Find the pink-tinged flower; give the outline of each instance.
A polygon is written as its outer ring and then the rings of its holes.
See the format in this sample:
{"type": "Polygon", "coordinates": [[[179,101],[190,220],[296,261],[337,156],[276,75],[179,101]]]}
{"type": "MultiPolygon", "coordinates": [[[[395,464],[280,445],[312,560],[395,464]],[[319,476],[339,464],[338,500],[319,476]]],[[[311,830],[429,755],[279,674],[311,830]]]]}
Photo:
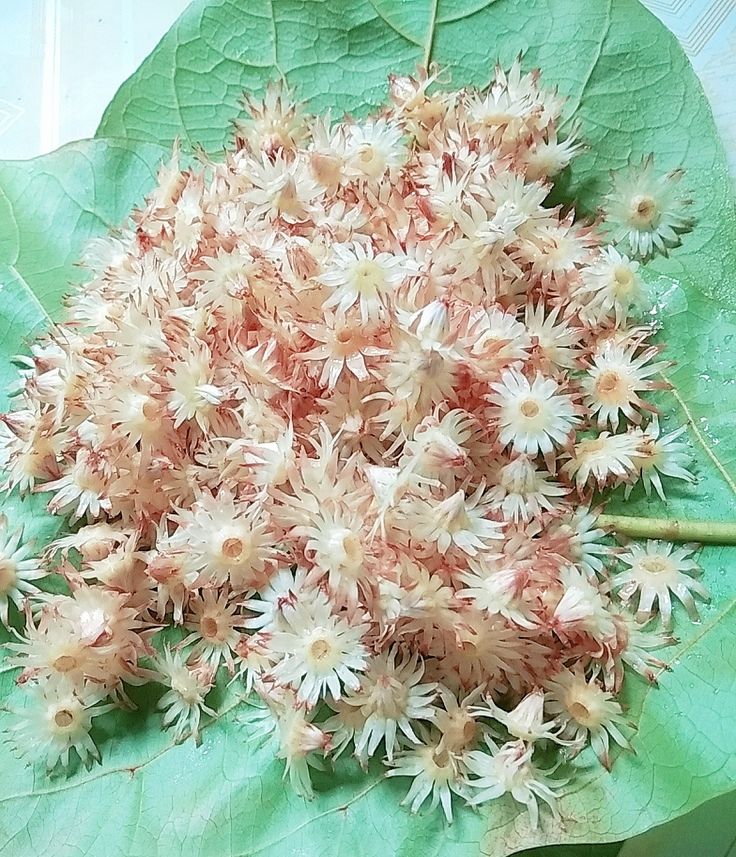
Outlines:
{"type": "Polygon", "coordinates": [[[622,414],[627,420],[638,424],[641,420],[640,410],[652,410],[652,406],[639,396],[640,392],[667,387],[665,380],[655,381],[650,378],[668,365],[665,361],[650,362],[661,350],[653,345],[637,353],[640,349],[640,339],[628,344],[606,340],[598,351],[592,357],[590,367],[582,381],[586,404],[590,410],[591,415],[597,417],[597,424],[600,429],[606,428],[609,424],[614,431],[618,429],[622,414]]]}
{"type": "Polygon", "coordinates": [[[435,683],[422,682],[424,668],[416,652],[412,657],[394,646],[389,649],[372,657],[365,670],[359,689],[347,692],[344,697],[345,705],[359,709],[364,723],[354,736],[356,757],[363,758],[372,757],[383,740],[388,763],[392,762],[395,750],[400,746],[400,735],[415,744],[421,743],[412,726],[412,722],[434,720],[435,712],[432,703],[437,691],[435,683]]]}
{"type": "Polygon", "coordinates": [[[387,773],[388,777],[407,776],[412,778],[412,783],[407,794],[401,803],[409,806],[412,813],[418,812],[425,802],[430,798],[430,811],[441,806],[447,822],[452,822],[452,793],[466,800],[470,796],[465,780],[466,767],[464,759],[467,754],[454,754],[442,746],[441,738],[437,732],[421,734],[421,743],[398,754],[391,763],[392,767],[387,773]]]}
{"type": "Polygon", "coordinates": [[[413,537],[436,543],[440,553],[445,554],[452,546],[471,556],[475,556],[478,552],[489,548],[493,540],[502,539],[502,527],[499,523],[488,518],[493,507],[489,500],[483,483],[470,496],[460,489],[445,500],[439,501],[416,500],[409,514],[407,532],[413,537]]]}
{"type": "Polygon", "coordinates": [[[499,464],[496,474],[498,482],[488,492],[489,500],[498,504],[501,514],[505,520],[515,521],[529,521],[533,518],[538,518],[546,511],[551,511],[562,502],[557,498],[563,497],[568,493],[568,489],[552,481],[550,474],[540,469],[525,455],[521,455],[511,460],[499,464]]]}
{"type": "Polygon", "coordinates": [[[248,116],[235,120],[235,141],[238,148],[247,147],[254,153],[262,151],[270,155],[283,151],[293,151],[307,138],[309,133],[308,118],[304,112],[304,105],[296,100],[294,94],[283,82],[268,83],[263,100],[259,100],[245,95],[244,103],[248,116]]]}
{"type": "Polygon", "coordinates": [[[592,482],[600,491],[606,486],[624,481],[633,481],[637,473],[635,458],[638,447],[637,438],[630,433],[622,434],[614,434],[604,431],[596,437],[583,438],[575,444],[569,460],[562,466],[562,473],[575,482],[579,493],[592,482]]]}
{"type": "Polygon", "coordinates": [[[389,349],[378,344],[381,340],[378,332],[367,329],[355,319],[337,316],[326,314],[325,323],[304,325],[304,330],[316,343],[321,343],[308,351],[302,352],[301,359],[309,361],[318,361],[322,363],[322,369],[319,379],[319,384],[332,390],[346,370],[359,381],[365,381],[371,376],[365,360],[389,355],[389,349]]]}
{"type": "Polygon", "coordinates": [[[270,644],[271,650],[283,656],[270,674],[277,683],[293,686],[299,701],[311,708],[329,691],[333,699],[338,700],[342,695],[342,688],[355,690],[361,685],[359,676],[368,665],[367,650],[362,640],[367,628],[366,624],[352,624],[345,618],[334,614],[327,598],[320,594],[308,602],[300,601],[293,606],[285,605],[282,611],[285,629],[272,632],[270,644]]]}
{"type": "MultiPolygon", "coordinates": [[[[662,436],[656,413],[643,431],[639,430],[632,432],[632,437],[636,442],[636,448],[633,459],[646,493],[648,497],[653,487],[661,499],[665,499],[661,476],[679,479],[691,483],[695,482],[695,478],[686,466],[692,458],[687,446],[678,440],[686,431],[686,425],[662,436]]],[[[627,494],[631,490],[627,485],[627,494]]]]}
{"type": "Polygon", "coordinates": [[[212,671],[216,671],[221,662],[224,661],[230,673],[234,673],[233,654],[241,637],[240,629],[243,625],[243,618],[238,609],[239,605],[236,601],[230,602],[228,593],[225,589],[218,595],[213,590],[205,589],[202,594],[192,597],[189,602],[189,610],[185,617],[184,627],[191,633],[179,643],[182,648],[194,643],[189,655],[189,660],[193,663],[199,663],[209,666],[212,671]]]}
{"type": "Polygon", "coordinates": [[[30,544],[23,543],[23,527],[13,532],[9,529],[7,520],[4,515],[0,515],[0,621],[3,625],[8,626],[8,616],[9,600],[19,608],[28,596],[40,592],[33,582],[47,575],[39,560],[31,556],[30,544]]]}
{"type": "Polygon", "coordinates": [[[693,200],[677,197],[677,186],[684,174],[684,170],[676,169],[661,176],[654,173],[654,157],[650,154],[638,164],[631,164],[625,169],[612,173],[612,188],[604,203],[605,220],[614,242],[620,245],[633,256],[646,260],[657,252],[667,256],[669,249],[681,243],[681,235],[692,230],[695,221],[686,211],[693,200]]]}
{"type": "Polygon", "coordinates": [[[576,742],[579,751],[588,739],[602,765],[610,770],[611,766],[610,751],[610,737],[622,748],[630,749],[630,744],[621,731],[626,722],[620,705],[613,697],[612,693],[603,689],[598,682],[595,673],[587,680],[582,668],[577,667],[572,670],[564,669],[547,681],[545,687],[549,694],[547,709],[550,713],[557,716],[564,725],[562,736],[576,742]]]}
{"type": "Polygon", "coordinates": [[[493,419],[499,427],[499,442],[502,447],[511,446],[515,452],[530,455],[541,453],[547,457],[553,454],[555,445],[560,446],[566,442],[579,419],[571,396],[560,392],[559,384],[537,372],[531,384],[526,376],[515,370],[509,370],[502,373],[500,382],[491,384],[492,393],[487,398],[494,407],[493,419]]]}
{"type": "Polygon", "coordinates": [[[693,558],[695,550],[692,546],[675,547],[669,543],[650,540],[643,546],[633,542],[627,551],[619,554],[619,560],[629,568],[614,577],[613,584],[623,602],[628,603],[638,594],[637,617],[641,622],[652,616],[658,607],[665,629],[672,626],[672,594],[682,603],[693,621],[698,621],[698,612],[693,595],[697,595],[707,601],[710,597],[708,590],[697,578],[703,571],[693,558]]]}
{"type": "Polygon", "coordinates": [[[469,801],[471,805],[481,804],[509,793],[517,802],[526,806],[532,828],[537,829],[539,821],[539,800],[547,805],[555,818],[560,818],[556,803],[560,795],[558,790],[566,784],[567,780],[554,780],[548,775],[552,772],[538,768],[532,761],[533,745],[529,746],[522,741],[509,742],[499,747],[488,735],[485,740],[488,750],[474,750],[467,754],[466,764],[470,776],[466,782],[473,792],[469,801]]]}
{"type": "Polygon", "coordinates": [[[110,704],[97,705],[105,695],[105,690],[92,683],[79,688],[62,677],[56,677],[39,684],[34,684],[29,688],[26,707],[17,713],[20,718],[11,728],[10,740],[19,755],[44,762],[49,771],[60,765],[65,768],[69,766],[73,751],[85,766],[100,759],[99,752],[89,734],[93,718],[105,713],[114,707],[110,704]]]}
{"type": "Polygon", "coordinates": [[[333,291],[323,304],[325,309],[335,308],[339,315],[344,315],[357,304],[363,326],[386,318],[393,303],[395,293],[399,287],[414,271],[408,258],[385,252],[376,253],[370,245],[355,242],[350,244],[332,246],[333,261],[321,276],[320,281],[333,291]]]}
{"type": "Polygon", "coordinates": [[[204,492],[190,509],[182,510],[172,519],[178,526],[168,541],[172,548],[185,554],[188,569],[198,571],[200,585],[227,585],[236,592],[256,588],[264,583],[275,564],[278,554],[274,546],[276,539],[274,528],[268,513],[260,502],[236,501],[232,494],[223,488],[216,497],[204,492]]]}

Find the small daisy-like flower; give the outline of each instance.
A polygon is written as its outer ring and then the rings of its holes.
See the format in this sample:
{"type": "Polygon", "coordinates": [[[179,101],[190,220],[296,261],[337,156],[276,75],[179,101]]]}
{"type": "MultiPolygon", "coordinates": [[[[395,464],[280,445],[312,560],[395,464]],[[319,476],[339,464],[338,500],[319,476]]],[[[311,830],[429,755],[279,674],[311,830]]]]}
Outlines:
{"type": "Polygon", "coordinates": [[[324,324],[318,325],[314,324],[304,325],[305,332],[319,344],[309,351],[302,353],[302,359],[310,361],[322,361],[322,368],[319,383],[329,389],[334,388],[345,369],[360,381],[366,381],[370,376],[365,360],[383,356],[389,353],[386,348],[377,346],[377,335],[355,319],[327,316],[324,324]]]}
{"type": "Polygon", "coordinates": [[[430,799],[430,811],[436,809],[440,804],[448,822],[452,823],[452,793],[456,794],[466,800],[470,795],[465,781],[466,769],[464,759],[467,754],[454,754],[442,745],[440,735],[435,732],[422,734],[422,742],[419,746],[405,750],[396,756],[392,763],[392,768],[387,773],[387,777],[408,776],[414,778],[410,788],[400,805],[409,805],[412,814],[418,812],[427,799],[430,799]]]}
{"type": "Polygon", "coordinates": [[[537,373],[531,384],[526,377],[516,370],[509,370],[502,373],[500,383],[490,384],[494,392],[487,398],[498,410],[494,418],[499,427],[499,441],[502,447],[512,445],[514,452],[535,455],[540,452],[547,457],[553,453],[555,444],[562,445],[568,438],[574,425],[580,419],[575,413],[572,397],[559,392],[559,386],[554,380],[537,373]]]}
{"type": "Polygon", "coordinates": [[[436,684],[423,682],[424,667],[417,655],[400,654],[398,647],[394,647],[373,657],[369,662],[358,690],[348,692],[344,698],[345,705],[359,708],[363,719],[363,726],[355,734],[355,752],[358,757],[372,757],[383,740],[387,759],[390,763],[398,744],[399,732],[411,742],[419,744],[419,740],[412,727],[412,722],[417,720],[430,721],[434,718],[433,700],[436,695],[436,684]]]}
{"type": "Polygon", "coordinates": [[[550,475],[537,467],[526,455],[521,455],[499,467],[497,476],[498,482],[488,492],[489,499],[498,503],[504,519],[514,521],[527,521],[541,516],[544,511],[551,511],[559,502],[558,498],[566,495],[569,490],[550,480],[550,475]]]}
{"type": "Polygon", "coordinates": [[[515,801],[526,806],[533,830],[538,827],[539,815],[539,801],[546,803],[555,818],[560,818],[557,809],[558,789],[566,784],[566,780],[552,780],[548,775],[552,772],[540,769],[532,763],[533,745],[528,746],[522,741],[508,742],[500,747],[487,735],[485,739],[488,750],[474,750],[467,754],[467,769],[474,778],[468,778],[467,783],[474,793],[469,802],[474,805],[496,799],[505,794],[511,794],[515,801]]]}
{"type": "Polygon", "coordinates": [[[243,103],[249,116],[235,120],[236,144],[239,148],[247,144],[253,152],[263,151],[270,154],[283,150],[292,150],[308,136],[308,125],[302,104],[296,101],[294,94],[283,82],[269,83],[262,101],[246,96],[243,103]]]}
{"type": "Polygon", "coordinates": [[[639,273],[639,263],[618,252],[614,247],[606,247],[601,250],[600,257],[591,265],[583,269],[581,274],[582,286],[575,296],[585,302],[580,314],[584,320],[596,322],[608,316],[614,316],[617,324],[621,324],[635,311],[642,307],[645,297],[639,273]]]}
{"type": "Polygon", "coordinates": [[[412,270],[408,259],[385,252],[375,253],[372,247],[357,243],[333,246],[333,263],[320,278],[323,284],[333,290],[323,305],[325,309],[336,308],[338,314],[345,315],[350,308],[357,304],[363,324],[375,323],[385,316],[392,302],[394,293],[412,270]]]}
{"type": "Polygon", "coordinates": [[[586,632],[599,641],[611,640],[615,635],[615,625],[599,588],[584,574],[574,566],[568,565],[562,568],[560,575],[563,594],[554,610],[553,621],[557,629],[565,633],[580,631],[586,632]]]}
{"type": "Polygon", "coordinates": [[[234,499],[232,493],[223,488],[216,497],[204,492],[190,509],[181,511],[175,518],[179,526],[169,540],[172,547],[186,554],[188,567],[200,573],[200,584],[228,585],[236,591],[255,588],[264,583],[276,560],[277,553],[273,545],[275,538],[270,520],[262,505],[256,502],[241,502],[234,499]]]}
{"type": "Polygon", "coordinates": [[[591,481],[601,490],[609,483],[635,479],[637,470],[635,459],[639,445],[636,438],[631,434],[614,434],[604,431],[596,437],[580,439],[575,445],[570,460],[563,465],[561,473],[574,480],[577,490],[581,493],[591,481]]]}
{"type": "Polygon", "coordinates": [[[414,504],[409,521],[409,532],[415,537],[435,542],[440,553],[444,554],[453,546],[471,556],[475,556],[479,550],[487,550],[493,540],[502,538],[501,525],[487,517],[493,508],[485,491],[485,485],[481,484],[472,495],[468,496],[461,489],[443,501],[418,501],[414,504]]]}
{"type": "Polygon", "coordinates": [[[285,606],[282,614],[287,629],[273,631],[269,648],[283,657],[270,674],[276,682],[295,687],[298,701],[312,708],[328,690],[334,700],[340,700],[343,687],[355,691],[360,685],[358,674],[363,672],[368,664],[367,649],[362,642],[367,626],[360,624],[351,624],[346,618],[335,615],[327,598],[319,592],[311,602],[298,601],[294,606],[285,606]]]}
{"type": "Polygon", "coordinates": [[[0,514],[0,622],[7,627],[9,600],[19,607],[28,595],[38,592],[38,589],[32,582],[45,576],[46,572],[42,568],[38,559],[28,556],[31,552],[29,544],[23,544],[23,527],[11,533],[6,517],[0,514]]]}
{"type": "Polygon", "coordinates": [[[592,364],[582,382],[586,402],[593,416],[597,416],[597,425],[601,430],[609,424],[615,432],[619,427],[621,416],[634,423],[642,421],[638,409],[652,410],[651,406],[640,397],[638,393],[666,387],[665,381],[652,381],[650,377],[667,366],[664,362],[650,362],[660,351],[654,346],[645,349],[637,355],[640,343],[621,344],[608,339],[592,358],[592,364]]]}
{"type": "MultiPolygon", "coordinates": [[[[661,499],[665,499],[661,475],[686,481],[691,483],[695,482],[695,478],[685,466],[692,459],[686,445],[676,440],[685,433],[687,428],[683,426],[667,434],[661,436],[658,418],[656,413],[643,431],[633,432],[632,436],[637,442],[633,463],[637,468],[647,496],[649,496],[653,487],[661,499]]],[[[627,493],[631,490],[627,485],[627,493]]]]}
{"type": "Polygon", "coordinates": [[[332,592],[356,598],[361,581],[365,580],[367,552],[363,533],[363,521],[360,513],[330,504],[323,507],[314,515],[310,517],[308,524],[293,528],[291,535],[305,539],[304,554],[316,567],[307,578],[311,584],[324,573],[328,576],[328,584],[332,592]]]}
{"type": "Polygon", "coordinates": [[[203,431],[208,430],[213,410],[221,403],[224,397],[223,391],[212,383],[212,359],[208,348],[203,344],[198,344],[182,354],[174,365],[167,379],[167,383],[171,390],[168,396],[169,408],[174,418],[174,427],[178,428],[183,422],[194,419],[203,431]]]}
{"type": "Polygon", "coordinates": [[[56,492],[48,504],[49,511],[55,514],[63,510],[71,511],[73,518],[82,518],[87,512],[92,518],[100,517],[103,511],[110,511],[111,501],[104,495],[105,481],[100,474],[98,456],[83,447],[77,452],[75,462],[65,475],[56,480],[44,484],[43,490],[56,492]]]}
{"type": "Polygon", "coordinates": [[[458,579],[465,587],[456,591],[458,598],[470,600],[480,610],[486,611],[490,614],[498,614],[522,628],[533,629],[536,625],[523,609],[523,589],[529,573],[523,566],[517,567],[507,565],[503,556],[484,556],[468,559],[469,569],[459,573],[458,579]]]}
{"type": "Polygon", "coordinates": [[[157,707],[163,711],[163,725],[174,729],[174,738],[176,742],[191,734],[197,743],[199,740],[199,725],[202,712],[214,717],[216,713],[205,705],[205,698],[214,683],[214,670],[207,665],[188,666],[180,652],[173,652],[167,646],[157,662],[157,667],[161,682],[170,688],[159,700],[157,707]]]}
{"type": "Polygon", "coordinates": [[[612,175],[612,188],[604,203],[605,221],[610,230],[613,241],[621,246],[631,255],[646,260],[657,252],[667,255],[668,249],[681,244],[681,234],[691,231],[695,220],[686,211],[692,200],[679,198],[676,194],[677,185],[685,173],[679,168],[662,175],[655,175],[653,155],[649,154],[639,165],[632,165],[612,175]]]}
{"type": "Polygon", "coordinates": [[[698,613],[693,594],[707,601],[710,597],[705,584],[694,578],[703,571],[693,558],[696,548],[692,546],[676,547],[670,543],[649,540],[645,546],[633,542],[626,551],[619,554],[619,560],[630,568],[614,576],[613,584],[623,602],[628,603],[638,592],[637,619],[644,622],[658,608],[664,625],[668,629],[672,623],[672,594],[681,601],[693,621],[698,621],[698,613]]]}
{"type": "Polygon", "coordinates": [[[259,691],[269,706],[276,723],[277,737],[279,744],[278,757],[285,760],[284,777],[288,776],[292,787],[297,794],[307,799],[314,797],[309,770],[310,766],[319,769],[323,768],[321,756],[330,748],[331,740],[329,735],[319,726],[311,722],[313,714],[297,701],[293,692],[288,689],[276,688],[259,691]]]}
{"type": "Polygon", "coordinates": [[[25,708],[16,713],[21,719],[11,727],[12,731],[11,741],[19,754],[30,758],[42,760],[50,771],[58,764],[68,768],[73,750],[84,765],[99,759],[99,752],[89,734],[93,718],[113,709],[112,704],[96,705],[106,694],[92,685],[79,688],[63,677],[53,677],[30,687],[28,702],[25,708]]]}
{"type": "Polygon", "coordinates": [[[234,673],[233,653],[237,646],[241,635],[238,629],[242,627],[243,618],[237,612],[239,606],[237,602],[228,603],[230,594],[225,590],[219,593],[210,589],[205,589],[201,594],[192,598],[189,603],[189,610],[185,618],[184,627],[191,632],[179,645],[183,648],[194,642],[190,655],[190,661],[200,661],[216,670],[223,659],[230,673],[234,673]]]}
{"type": "Polygon", "coordinates": [[[406,147],[402,141],[403,132],[399,126],[391,123],[384,119],[377,119],[354,125],[348,126],[346,138],[346,173],[350,176],[360,179],[375,180],[383,176],[387,170],[394,170],[402,164],[406,156],[406,147]]]}
{"type": "Polygon", "coordinates": [[[603,689],[598,682],[594,673],[588,680],[580,667],[573,670],[564,669],[544,684],[550,696],[547,706],[550,713],[558,716],[565,725],[562,733],[563,737],[573,739],[581,750],[586,740],[590,740],[591,745],[603,766],[610,770],[611,764],[609,735],[621,748],[630,749],[630,744],[619,728],[626,723],[620,704],[614,700],[612,693],[603,689]]]}
{"type": "Polygon", "coordinates": [[[306,570],[298,567],[293,573],[290,569],[281,569],[271,577],[265,587],[259,590],[257,598],[249,599],[243,602],[243,607],[257,615],[245,619],[243,625],[249,629],[260,629],[268,631],[285,627],[282,610],[286,606],[294,606],[298,601],[311,600],[316,592],[306,587],[306,570]]]}
{"type": "Polygon", "coordinates": [[[544,739],[558,741],[562,725],[555,719],[545,721],[544,705],[545,699],[545,692],[539,688],[535,688],[524,697],[512,710],[507,711],[497,706],[491,697],[486,697],[484,704],[473,709],[474,713],[480,716],[490,717],[502,724],[510,735],[517,739],[531,743],[544,739]]]}

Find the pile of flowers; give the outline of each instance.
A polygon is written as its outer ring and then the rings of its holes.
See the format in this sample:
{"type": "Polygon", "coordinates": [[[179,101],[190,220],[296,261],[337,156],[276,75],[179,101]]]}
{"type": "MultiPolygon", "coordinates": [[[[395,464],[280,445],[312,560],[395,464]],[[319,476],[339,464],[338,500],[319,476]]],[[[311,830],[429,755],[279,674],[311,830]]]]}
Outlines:
{"type": "Polygon", "coordinates": [[[692,550],[653,542],[626,550],[607,547],[595,519],[601,491],[622,485],[663,492],[662,477],[692,481],[680,429],[663,436],[647,393],[666,386],[651,327],[638,320],[645,298],[637,258],[669,249],[692,224],[674,190],[679,173],[658,177],[650,160],[614,181],[603,230],[545,202],[553,179],[581,148],[574,138],[557,135],[563,99],[516,63],[485,90],[441,91],[433,75],[390,78],[390,104],[366,120],[310,116],[284,87],[270,87],[263,102],[249,101],[225,157],[182,168],[177,150],[145,204],[119,232],[92,242],[83,260],[92,277],[69,298],[66,320],[38,341],[24,360],[15,409],[2,417],[2,456],[9,490],[50,492],[49,510],[81,525],[34,558],[10,521],[0,541],[0,612],[7,623],[9,600],[25,610],[25,629],[9,647],[28,695],[13,737],[18,750],[55,765],[99,757],[89,731],[96,716],[130,702],[126,687],[148,681],[166,686],[159,705],[177,740],[195,735],[212,714],[207,695],[223,670],[263,699],[293,786],[311,796],[309,768],[349,750],[365,766],[373,756],[386,761],[389,775],[412,778],[406,801],[414,811],[428,800],[452,819],[451,793],[475,805],[511,792],[537,822],[540,800],[553,811],[565,781],[538,760],[552,746],[568,759],[589,744],[607,767],[612,743],[628,748],[630,733],[618,698],[627,666],[652,683],[663,664],[650,651],[671,641],[671,593],[695,613],[694,595],[707,597],[692,550]],[[35,581],[47,573],[65,578],[69,594],[41,592],[35,581]],[[170,624],[182,628],[178,643],[156,641],[170,624]],[[602,243],[606,228],[618,246],[602,243]]]}

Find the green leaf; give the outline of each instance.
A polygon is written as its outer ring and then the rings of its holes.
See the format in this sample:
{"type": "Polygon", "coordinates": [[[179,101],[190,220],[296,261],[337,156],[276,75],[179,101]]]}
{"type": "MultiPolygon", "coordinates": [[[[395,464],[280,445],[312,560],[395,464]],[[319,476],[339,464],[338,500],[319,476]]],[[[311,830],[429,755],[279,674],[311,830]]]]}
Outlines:
{"type": "MultiPolygon", "coordinates": [[[[387,73],[408,70],[430,58],[448,66],[455,85],[486,82],[497,56],[506,64],[522,49],[526,66],[541,65],[544,79],[566,94],[590,146],[557,189],[561,199],[580,198],[582,211],[593,212],[605,187],[609,170],[652,150],[661,169],[685,165],[699,226],[672,258],[649,266],[648,278],[670,357],[679,362],[670,373],[679,398],[664,394],[659,401],[673,427],[688,418],[700,482],[696,488],[672,489],[667,505],[636,495],[620,510],[632,514],[720,519],[734,508],[736,450],[731,423],[736,404],[733,361],[736,249],[734,199],[710,112],[693,72],[672,36],[633,0],[592,3],[588,0],[416,0],[412,2],[303,0],[195,1],[109,105],[98,132],[127,142],[80,144],[33,163],[0,165],[0,255],[6,292],[0,292],[0,333],[11,344],[0,351],[4,361],[44,319],[28,288],[53,315],[72,275],[71,264],[87,237],[117,223],[150,183],[157,142],[168,147],[176,136],[214,151],[226,142],[242,89],[260,91],[268,80],[283,74],[315,108],[363,113],[383,100],[387,73]]],[[[0,784],[0,854],[19,857],[36,850],[54,857],[118,853],[130,857],[227,857],[292,853],[310,857],[355,853],[365,857],[432,855],[501,857],[521,849],[554,843],[614,842],[665,822],[730,789],[736,779],[736,661],[731,630],[736,601],[733,549],[710,547],[701,556],[714,597],[698,627],[679,622],[680,645],[669,653],[674,667],[654,690],[632,676],[626,694],[636,724],[635,754],[621,754],[610,775],[584,754],[572,791],[562,802],[562,824],[545,817],[537,833],[510,802],[499,801],[482,814],[459,808],[451,828],[437,814],[414,818],[397,806],[406,785],[382,780],[379,768],[365,776],[347,759],[317,780],[318,798],[307,804],[281,783],[282,765],[254,739],[253,707],[229,695],[217,720],[204,729],[202,746],[172,746],[153,711],[154,691],[144,692],[139,714],[109,713],[101,726],[103,767],[51,781],[22,767],[3,745],[0,756],[6,776],[0,784]]],[[[9,706],[21,704],[5,675],[9,706]]],[[[0,363],[0,380],[9,378],[7,362],[0,363]]],[[[574,857],[568,847],[558,857],[574,857]]]]}
{"type": "Polygon", "coordinates": [[[687,814],[664,825],[651,830],[626,842],[619,853],[619,857],[691,857],[702,854],[708,857],[736,857],[736,793],[732,792],[710,801],[687,814]]]}

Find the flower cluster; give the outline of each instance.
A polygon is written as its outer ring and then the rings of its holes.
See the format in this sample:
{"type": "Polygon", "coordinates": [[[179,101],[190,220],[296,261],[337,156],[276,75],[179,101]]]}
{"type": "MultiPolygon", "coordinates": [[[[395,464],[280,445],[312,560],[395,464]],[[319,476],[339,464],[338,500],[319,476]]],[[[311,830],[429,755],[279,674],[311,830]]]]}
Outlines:
{"type": "Polygon", "coordinates": [[[475,805],[509,793],[537,819],[540,801],[553,810],[564,782],[536,760],[537,744],[555,745],[569,757],[590,743],[604,765],[610,765],[610,742],[629,746],[619,695],[626,664],[652,682],[661,663],[649,652],[670,637],[642,626],[657,604],[668,623],[671,591],[694,611],[693,593],[705,595],[689,550],[632,547],[618,575],[592,509],[601,490],[638,482],[662,495],[664,477],[692,481],[680,430],[663,435],[646,393],[665,386],[659,349],[637,317],[644,295],[638,264],[602,242],[594,226],[545,203],[553,179],[580,147],[555,130],[564,101],[515,64],[483,91],[442,92],[431,75],[390,78],[390,105],[364,121],[310,116],[285,88],[270,88],[262,104],[249,100],[226,158],[183,168],[176,150],[149,198],[121,231],[91,243],[84,260],[91,278],[69,298],[67,320],[32,347],[14,411],[1,417],[7,488],[50,492],[49,509],[82,525],[47,548],[42,562],[29,559],[10,527],[0,539],[0,618],[6,620],[8,600],[28,606],[24,636],[10,646],[30,696],[15,737],[19,749],[43,753],[48,765],[98,755],[88,731],[95,715],[129,702],[125,686],[155,680],[167,688],[159,703],[177,739],[197,733],[220,668],[262,696],[293,786],[311,795],[309,768],[350,749],[363,766],[375,755],[412,782],[406,801],[415,810],[428,800],[450,819],[452,793],[475,805]],[[41,593],[32,581],[50,569],[68,582],[68,595],[41,593]],[[180,643],[156,644],[156,634],[167,624],[181,627],[180,643]]]}

